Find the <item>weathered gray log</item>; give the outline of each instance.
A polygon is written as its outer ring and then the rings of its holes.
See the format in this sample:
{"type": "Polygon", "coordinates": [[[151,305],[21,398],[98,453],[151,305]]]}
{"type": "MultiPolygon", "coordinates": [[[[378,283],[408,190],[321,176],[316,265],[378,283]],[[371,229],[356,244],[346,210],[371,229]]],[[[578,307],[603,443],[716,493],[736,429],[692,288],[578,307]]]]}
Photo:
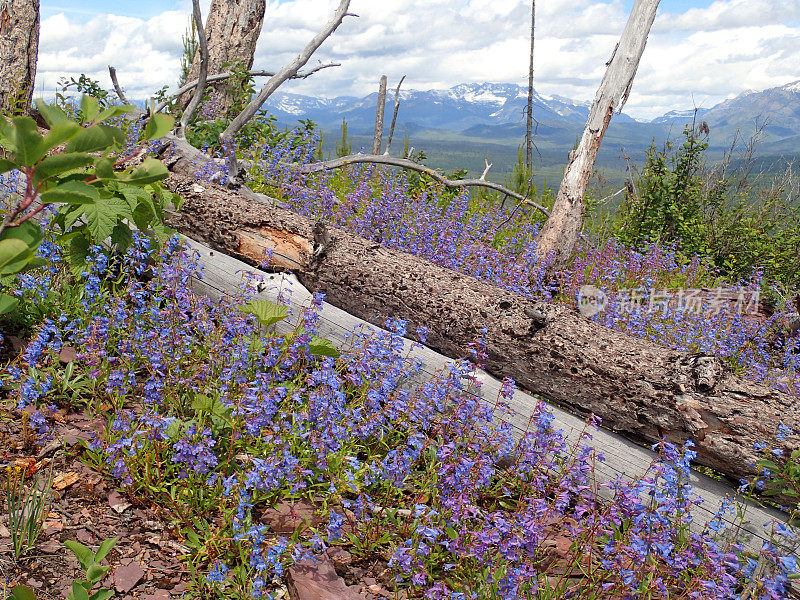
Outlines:
{"type": "MultiPolygon", "coordinates": [[[[212,0],[205,27],[208,49],[208,74],[217,74],[229,69],[227,65],[239,63],[249,70],[253,66],[255,48],[262,28],[266,5],[266,0],[212,0]]],[[[232,103],[232,96],[227,81],[216,81],[214,87],[217,93],[217,106],[223,113],[227,112],[232,103]]],[[[197,52],[186,79],[190,81],[198,79],[201,65],[201,58],[197,52]]],[[[184,107],[191,100],[189,96],[180,100],[184,107]]]]}
{"type": "Polygon", "coordinates": [[[3,0],[0,4],[0,113],[15,110],[26,114],[29,108],[34,85],[37,61],[40,23],[39,0],[3,0]]]}
{"type": "Polygon", "coordinates": [[[540,256],[552,256],[551,269],[556,270],[563,268],[571,257],[581,229],[585,208],[583,197],[605,132],[615,110],[621,110],[627,100],[660,0],[636,0],[625,28],[610,60],[605,74],[592,105],[587,123],[577,148],[570,153],[569,161],[550,216],[537,237],[537,250],[540,256]]]}
{"type": "MultiPolygon", "coordinates": [[[[291,317],[275,325],[278,332],[284,334],[291,332],[302,320],[303,309],[311,305],[312,295],[293,275],[285,273],[267,274],[223,253],[214,250],[190,238],[184,238],[190,249],[197,253],[199,264],[203,267],[202,278],[194,278],[191,285],[196,292],[214,298],[238,293],[246,272],[260,274],[264,280],[249,279],[254,298],[277,302],[280,294],[289,303],[291,317]]],[[[552,428],[563,431],[567,443],[588,445],[604,455],[605,460],[596,462],[592,475],[598,496],[606,500],[612,499],[603,484],[621,479],[627,481],[647,476],[657,455],[650,450],[603,429],[592,431],[592,440],[581,436],[586,427],[585,421],[569,412],[545,403],[545,408],[553,414],[552,428]]],[[[787,516],[776,509],[761,507],[738,494],[734,488],[698,472],[690,471],[689,481],[695,493],[703,498],[703,503],[690,506],[692,521],[690,525],[692,531],[699,532],[712,520],[724,501],[733,498],[742,516],[726,513],[722,515],[722,520],[730,531],[737,531],[748,551],[758,555],[764,544],[770,541],[774,522],[785,522],[787,516]]],[[[380,329],[324,301],[319,312],[318,335],[330,340],[338,349],[351,347],[350,335],[355,331],[367,332],[371,329],[380,329]]],[[[402,355],[421,363],[421,369],[405,384],[410,388],[435,379],[448,369],[449,358],[403,337],[402,355]]],[[[528,430],[541,400],[517,388],[508,402],[515,415],[503,417],[512,424],[517,440],[528,430]]],[[[493,407],[499,397],[504,384],[481,369],[475,369],[474,382],[466,388],[466,393],[481,398],[493,407]]]]}
{"type": "MultiPolygon", "coordinates": [[[[429,328],[427,345],[449,357],[463,357],[477,337],[484,336],[487,350],[486,370],[497,377],[511,377],[522,387],[582,415],[597,414],[609,428],[642,442],[654,443],[664,439],[680,444],[690,439],[696,444],[697,462],[738,479],[757,475],[755,442],[771,442],[780,422],[800,432],[795,397],[729,373],[718,358],[679,352],[600,326],[567,306],[538,303],[483,282],[342,231],[332,230],[334,242],[321,257],[315,257],[313,221],[276,206],[268,207],[253,201],[255,194],[244,188],[240,194],[208,184],[201,190],[190,176],[172,174],[168,185],[185,199],[180,214],[171,224],[182,233],[256,266],[266,262],[279,269],[293,269],[307,289],[325,293],[330,303],[373,324],[381,324],[386,316],[407,319],[411,333],[421,324],[429,328]]],[[[794,433],[779,443],[787,451],[800,447],[800,437],[794,433]]]]}

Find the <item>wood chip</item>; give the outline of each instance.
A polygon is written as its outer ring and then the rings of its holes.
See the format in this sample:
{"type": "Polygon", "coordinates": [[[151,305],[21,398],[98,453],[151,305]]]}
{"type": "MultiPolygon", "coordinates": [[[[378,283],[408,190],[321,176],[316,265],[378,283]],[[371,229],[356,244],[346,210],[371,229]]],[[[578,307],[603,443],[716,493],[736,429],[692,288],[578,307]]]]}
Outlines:
{"type": "Polygon", "coordinates": [[[52,484],[52,488],[56,490],[63,490],[75,484],[79,480],[79,476],[77,472],[68,472],[57,475],[53,480],[52,484]]]}

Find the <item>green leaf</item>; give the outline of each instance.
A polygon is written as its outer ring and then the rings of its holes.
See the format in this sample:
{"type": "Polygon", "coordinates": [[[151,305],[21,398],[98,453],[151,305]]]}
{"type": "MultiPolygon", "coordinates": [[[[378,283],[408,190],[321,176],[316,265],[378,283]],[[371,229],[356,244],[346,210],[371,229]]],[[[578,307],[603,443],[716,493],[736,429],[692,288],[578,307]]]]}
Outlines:
{"type": "Polygon", "coordinates": [[[80,181],[69,181],[42,193],[41,198],[43,203],[64,203],[72,205],[77,205],[92,204],[97,202],[101,199],[97,188],[80,181]]]}
{"type": "Polygon", "coordinates": [[[130,206],[131,210],[134,210],[142,203],[152,204],[152,197],[150,193],[144,189],[135,185],[128,184],[120,182],[117,187],[119,191],[130,206]]]}
{"type": "Polygon", "coordinates": [[[116,128],[102,124],[96,124],[83,129],[74,137],[69,142],[66,149],[67,152],[94,152],[104,150],[110,147],[115,143],[124,144],[125,138],[125,133],[116,128]]]}
{"type": "Polygon", "coordinates": [[[145,139],[149,140],[161,138],[171,130],[174,124],[175,118],[159,113],[152,116],[145,127],[143,135],[145,139]]]}
{"type": "Polygon", "coordinates": [[[133,236],[129,225],[123,222],[118,222],[112,231],[111,236],[111,241],[119,250],[124,252],[126,250],[133,244],[133,236]]]}
{"type": "Polygon", "coordinates": [[[314,335],[313,334],[309,345],[309,349],[312,355],[332,357],[333,358],[337,358],[340,356],[340,352],[336,349],[331,341],[314,335]]]}
{"type": "Polygon", "coordinates": [[[159,161],[151,157],[147,157],[132,173],[119,177],[120,180],[135,185],[142,186],[165,179],[169,174],[167,168],[159,161]]]}
{"type": "Polygon", "coordinates": [[[143,231],[149,227],[155,216],[152,208],[148,203],[142,202],[133,210],[133,218],[134,222],[139,229],[143,231]]]}
{"type": "Polygon", "coordinates": [[[64,111],[55,105],[45,103],[42,99],[36,99],[36,107],[48,125],[52,128],[59,124],[70,120],[64,111]]]}
{"type": "Polygon", "coordinates": [[[89,600],[88,592],[86,590],[79,582],[75,581],[72,585],[71,599],[76,600],[89,600]]]}
{"type": "Polygon", "coordinates": [[[94,160],[89,154],[83,153],[58,153],[44,158],[41,162],[36,165],[33,180],[33,185],[36,186],[41,182],[58,175],[84,167],[92,165],[94,160]]]}
{"type": "Polygon", "coordinates": [[[259,322],[265,326],[270,326],[284,319],[288,316],[288,306],[277,304],[264,300],[254,300],[241,307],[242,311],[247,314],[251,314],[255,315],[259,322]]]}
{"type": "Polygon", "coordinates": [[[118,221],[123,218],[128,218],[132,220],[132,216],[130,208],[125,200],[116,196],[112,196],[92,204],[85,204],[83,207],[88,228],[94,242],[98,243],[102,242],[110,236],[118,221]]]}
{"type": "Polygon", "coordinates": [[[114,591],[104,588],[95,592],[90,596],[90,600],[107,600],[114,595],[114,591]]]}
{"type": "Polygon", "coordinates": [[[82,270],[88,256],[90,244],[86,238],[81,235],[77,235],[70,240],[70,252],[69,257],[70,265],[73,271],[78,273],[82,270]]]}
{"type": "Polygon", "coordinates": [[[94,122],[99,112],[99,103],[97,99],[91,96],[84,94],[81,99],[81,111],[85,122],[94,122]]]}
{"type": "Polygon", "coordinates": [[[13,129],[11,136],[11,140],[14,146],[14,151],[15,158],[21,165],[28,166],[33,166],[41,157],[40,148],[42,145],[43,139],[39,132],[35,121],[29,117],[17,117],[12,119],[13,129]]]}
{"type": "Polygon", "coordinates": [[[116,175],[114,171],[114,160],[107,157],[102,157],[95,165],[95,173],[96,177],[102,180],[112,180],[116,179],[116,175]]]}
{"type": "Polygon", "coordinates": [[[110,568],[110,566],[104,566],[100,565],[95,562],[86,569],[86,577],[89,582],[95,583],[101,580],[106,574],[110,568]]]}
{"type": "Polygon", "coordinates": [[[16,169],[19,166],[14,162],[7,159],[0,158],[0,174],[16,169]]]}
{"type": "Polygon", "coordinates": [[[59,145],[69,140],[82,130],[77,123],[70,121],[64,121],[52,127],[43,140],[40,146],[40,157],[45,155],[49,151],[59,145]]]}
{"type": "Polygon", "coordinates": [[[67,540],[63,544],[75,554],[84,570],[86,570],[94,562],[94,554],[88,546],[74,540],[67,540]]]}
{"type": "Polygon", "coordinates": [[[9,313],[16,308],[19,303],[19,299],[9,295],[0,293],[0,315],[9,313]]]}
{"type": "Polygon", "coordinates": [[[33,257],[33,252],[27,243],[19,239],[10,238],[0,241],[0,274],[6,275],[15,273],[22,269],[29,261],[33,257]]]}
{"type": "Polygon", "coordinates": [[[0,235],[0,240],[11,239],[16,239],[24,241],[30,249],[35,252],[38,248],[44,238],[44,234],[40,226],[35,222],[28,220],[17,226],[7,228],[0,235]]]}
{"type": "Polygon", "coordinates": [[[23,585],[17,585],[12,588],[11,593],[11,600],[37,600],[34,591],[30,587],[23,585]]]}
{"type": "Polygon", "coordinates": [[[101,122],[106,120],[112,118],[125,114],[133,110],[135,108],[131,105],[123,105],[119,106],[115,106],[109,107],[105,109],[98,114],[95,119],[96,122],[101,122]]]}

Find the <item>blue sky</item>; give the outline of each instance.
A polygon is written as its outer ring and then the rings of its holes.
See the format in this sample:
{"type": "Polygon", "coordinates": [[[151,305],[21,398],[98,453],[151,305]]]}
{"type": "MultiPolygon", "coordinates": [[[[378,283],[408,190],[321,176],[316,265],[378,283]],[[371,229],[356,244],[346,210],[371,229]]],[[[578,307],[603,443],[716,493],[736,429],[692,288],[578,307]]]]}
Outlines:
{"type": "MultiPolygon", "coordinates": [[[[416,89],[443,89],[462,83],[487,81],[525,84],[528,60],[530,0],[351,0],[350,10],[361,17],[348,19],[317,53],[311,63],[335,61],[343,66],[323,71],[308,80],[287,83],[282,90],[329,97],[368,94],[383,73],[395,82],[406,75],[404,87],[416,89]]],[[[765,89],[800,80],[800,0],[662,0],[626,109],[633,117],[648,118],[697,105],[707,107],[749,89],[765,89]]],[[[59,77],[86,74],[108,86],[107,65],[114,64],[130,97],[144,99],[164,85],[175,85],[191,0],[158,1],[154,0],[42,0],[42,27],[37,89],[41,95],[53,94],[59,77]]],[[[591,101],[634,0],[548,0],[537,3],[536,88],[541,93],[591,101]]],[[[267,0],[267,17],[256,55],[255,68],[276,69],[293,57],[329,18],[339,0],[267,0]]],[[[201,0],[201,6],[206,13],[211,0],[201,0]]]]}

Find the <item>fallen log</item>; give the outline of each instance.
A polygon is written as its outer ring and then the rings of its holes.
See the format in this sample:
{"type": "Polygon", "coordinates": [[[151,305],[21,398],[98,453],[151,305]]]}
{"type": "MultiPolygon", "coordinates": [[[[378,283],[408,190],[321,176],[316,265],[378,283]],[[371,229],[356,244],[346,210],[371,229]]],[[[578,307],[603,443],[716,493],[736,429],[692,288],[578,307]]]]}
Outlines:
{"type": "MultiPolygon", "coordinates": [[[[329,303],[378,326],[389,316],[407,320],[411,338],[419,325],[429,328],[426,345],[452,358],[467,356],[469,345],[482,336],[487,347],[486,371],[498,377],[511,377],[522,387],[580,415],[598,414],[606,427],[641,442],[654,443],[665,439],[679,444],[691,439],[696,445],[697,461],[737,480],[757,475],[755,443],[771,442],[780,424],[800,432],[800,418],[793,410],[796,398],[729,373],[718,358],[675,351],[598,325],[567,306],[537,302],[338,229],[320,236],[320,228],[311,220],[274,205],[245,187],[237,192],[196,180],[190,175],[173,173],[166,183],[185,200],[179,215],[173,215],[169,223],[185,235],[253,265],[293,270],[311,292],[324,292],[329,303]]],[[[800,446],[800,437],[793,433],[780,442],[786,453],[800,446]]]]}

